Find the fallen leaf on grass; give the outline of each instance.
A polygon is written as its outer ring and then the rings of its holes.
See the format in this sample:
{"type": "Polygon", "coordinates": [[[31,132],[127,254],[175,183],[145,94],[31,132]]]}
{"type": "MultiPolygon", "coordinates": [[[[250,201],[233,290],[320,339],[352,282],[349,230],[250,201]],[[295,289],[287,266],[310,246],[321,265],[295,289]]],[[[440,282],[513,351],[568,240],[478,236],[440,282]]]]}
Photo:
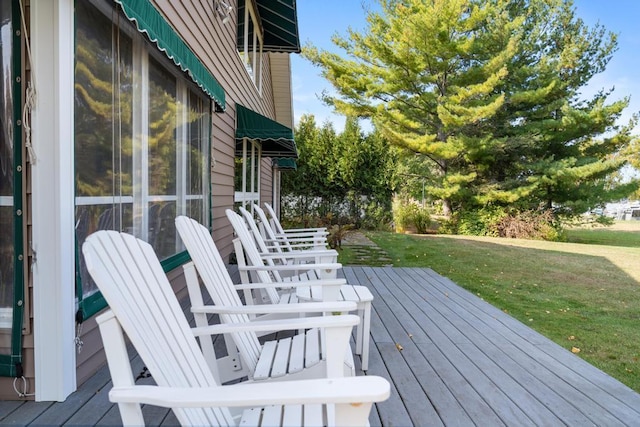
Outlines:
{"type": "Polygon", "coordinates": [[[569,340],[575,340],[575,336],[571,335],[573,336],[569,336],[568,339],[569,340]]]}
{"type": "Polygon", "coordinates": [[[576,354],[580,352],[581,351],[580,348],[574,347],[573,346],[571,350],[572,352],[572,353],[576,354]]]}

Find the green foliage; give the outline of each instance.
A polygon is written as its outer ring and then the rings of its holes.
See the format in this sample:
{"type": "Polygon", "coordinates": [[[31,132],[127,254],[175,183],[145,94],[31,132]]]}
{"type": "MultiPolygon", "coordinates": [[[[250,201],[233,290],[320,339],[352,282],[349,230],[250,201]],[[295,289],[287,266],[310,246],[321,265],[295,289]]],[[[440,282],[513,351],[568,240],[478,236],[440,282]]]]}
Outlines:
{"type": "Polygon", "coordinates": [[[393,215],[395,226],[397,232],[403,232],[413,228],[417,234],[427,234],[432,223],[431,215],[427,208],[420,206],[411,200],[400,198],[395,198],[393,205],[393,215]]]}
{"type": "Polygon", "coordinates": [[[282,179],[283,217],[300,216],[304,224],[314,217],[327,218],[331,224],[353,224],[356,228],[386,226],[390,220],[390,216],[383,213],[390,212],[392,189],[389,179],[395,166],[395,155],[390,151],[389,144],[379,133],[363,134],[356,119],[348,119],[343,132],[338,135],[328,121],[318,128],[312,115],[303,115],[295,131],[295,136],[299,154],[297,170],[284,173],[282,179]]]}
{"type": "Polygon", "coordinates": [[[551,211],[516,211],[504,216],[495,226],[498,237],[559,241],[565,239],[562,227],[558,221],[556,221],[551,211]]]}
{"type": "MultiPolygon", "coordinates": [[[[394,145],[422,154],[422,160],[428,163],[420,180],[427,200],[440,200],[443,214],[492,206],[510,206],[526,212],[541,205],[559,215],[572,216],[584,212],[588,207],[619,199],[638,189],[638,182],[625,183],[610,178],[629,161],[638,163],[637,140],[630,134],[638,119],[634,116],[626,125],[615,124],[629,103],[628,97],[607,104],[611,91],[603,90],[589,98],[584,98],[583,89],[593,76],[604,70],[616,49],[616,36],[599,25],[590,28],[576,16],[571,0],[531,0],[527,1],[487,0],[380,0],[380,11],[368,11],[368,28],[362,33],[352,30],[345,36],[334,36],[334,43],[345,52],[345,57],[307,45],[302,54],[322,69],[322,74],[335,86],[338,96],[325,96],[325,101],[341,112],[353,116],[371,118],[379,132],[394,145]]],[[[416,193],[415,182],[408,186],[407,191],[416,193]]],[[[400,172],[395,178],[395,184],[402,183],[400,172]]]]}
{"type": "Polygon", "coordinates": [[[557,241],[564,240],[563,228],[550,210],[527,210],[509,209],[499,206],[491,206],[475,210],[458,212],[441,226],[440,231],[444,233],[464,235],[531,239],[557,241]]]}
{"type": "Polygon", "coordinates": [[[504,208],[497,206],[491,206],[475,210],[458,212],[447,221],[442,229],[442,231],[454,234],[484,236],[498,237],[497,225],[507,214],[504,208]]]}

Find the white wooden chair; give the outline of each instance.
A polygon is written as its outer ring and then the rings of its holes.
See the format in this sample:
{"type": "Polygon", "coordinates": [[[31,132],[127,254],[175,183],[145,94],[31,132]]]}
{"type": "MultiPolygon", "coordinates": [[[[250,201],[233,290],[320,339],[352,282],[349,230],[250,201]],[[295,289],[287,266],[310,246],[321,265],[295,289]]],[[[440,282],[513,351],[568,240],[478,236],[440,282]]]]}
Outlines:
{"type": "Polygon", "coordinates": [[[169,282],[151,246],[133,236],[113,231],[99,231],[88,237],[83,247],[87,268],[111,308],[97,318],[113,383],[109,396],[110,401],[118,404],[123,424],[127,426],[140,426],[145,424],[140,405],[145,404],[171,408],[181,425],[210,426],[249,425],[365,425],[373,402],[383,401],[389,397],[389,383],[383,378],[371,376],[307,380],[276,383],[244,383],[221,387],[214,378],[196,341],[195,336],[229,332],[239,329],[238,325],[214,325],[193,331],[186,320],[169,282]],[[133,377],[125,340],[125,333],[152,374],[157,385],[136,386],[133,377]]]}
{"type": "MultiPolygon", "coordinates": [[[[337,251],[333,250],[313,250],[309,249],[301,251],[291,251],[284,254],[279,246],[268,246],[264,241],[257,227],[254,222],[247,222],[246,215],[242,216],[228,208],[225,212],[237,236],[245,236],[247,240],[243,240],[243,244],[251,242],[255,245],[261,257],[268,265],[292,265],[309,263],[316,264],[337,264],[337,251]]],[[[331,270],[317,270],[322,278],[332,279],[336,277],[336,269],[331,270]]],[[[277,275],[290,275],[289,271],[296,271],[295,270],[283,270],[273,273],[277,275]]]]}
{"type": "Polygon", "coordinates": [[[270,242],[265,241],[252,214],[240,206],[239,210],[248,228],[252,233],[259,251],[264,254],[275,253],[281,256],[272,258],[275,261],[283,263],[320,262],[337,262],[338,252],[333,249],[328,249],[323,245],[320,247],[315,246],[302,248],[292,248],[287,251],[280,241],[270,242]]]}
{"type": "MultiPolygon", "coordinates": [[[[234,241],[236,256],[242,281],[246,282],[250,280],[255,283],[276,283],[280,285],[285,285],[299,281],[319,280],[325,278],[336,278],[337,270],[341,268],[340,264],[331,262],[299,264],[282,266],[273,263],[270,256],[259,252],[250,233],[241,217],[231,210],[227,210],[226,213],[238,237],[234,241]],[[287,276],[280,274],[283,270],[289,272],[293,269],[296,274],[287,276]]],[[[336,294],[336,288],[313,286],[296,287],[294,292],[289,290],[279,293],[270,288],[265,288],[265,296],[271,304],[289,303],[291,301],[352,301],[356,303],[361,320],[356,330],[356,344],[355,353],[361,355],[362,370],[366,371],[368,367],[369,346],[370,336],[371,306],[373,299],[372,293],[366,286],[354,285],[349,285],[345,282],[336,294]]]]}
{"type": "MultiPolygon", "coordinates": [[[[279,322],[288,322],[286,329],[300,329],[304,332],[291,338],[269,341],[260,346],[257,332],[270,332],[285,328],[263,329],[230,334],[242,360],[232,360],[232,364],[222,361],[218,362],[212,347],[208,341],[201,340],[201,345],[213,372],[217,370],[222,382],[246,376],[252,381],[283,380],[332,376],[356,375],[348,340],[352,327],[359,323],[359,317],[351,316],[304,317],[304,322],[314,319],[315,326],[303,326],[300,315],[311,313],[329,313],[355,311],[358,306],[354,303],[343,303],[337,302],[309,304],[292,304],[285,306],[264,305],[246,307],[241,301],[229,274],[208,230],[196,221],[185,216],[180,216],[175,219],[177,229],[215,306],[204,306],[197,275],[186,265],[185,274],[197,327],[207,327],[207,314],[219,314],[222,323],[248,324],[273,324],[277,326],[279,322]],[[218,369],[218,364],[227,363],[218,369]],[[299,321],[299,327],[294,326],[299,321]],[[321,330],[316,328],[326,326],[321,330]]],[[[340,281],[335,281],[326,285],[339,286],[340,281]]]]}
{"type": "Polygon", "coordinates": [[[285,250],[289,251],[298,248],[306,248],[313,247],[317,249],[328,249],[327,242],[327,238],[328,232],[324,231],[308,232],[298,232],[280,233],[274,229],[265,212],[258,204],[253,204],[253,211],[257,216],[259,228],[263,237],[266,242],[276,242],[283,246],[285,250]]]}
{"type": "Polygon", "coordinates": [[[264,202],[264,205],[268,212],[270,217],[270,223],[272,227],[277,234],[285,235],[289,233],[296,234],[305,233],[309,233],[313,234],[318,233],[322,233],[328,236],[328,232],[325,227],[311,228],[300,228],[284,229],[281,224],[274,210],[270,204],[264,202]]]}

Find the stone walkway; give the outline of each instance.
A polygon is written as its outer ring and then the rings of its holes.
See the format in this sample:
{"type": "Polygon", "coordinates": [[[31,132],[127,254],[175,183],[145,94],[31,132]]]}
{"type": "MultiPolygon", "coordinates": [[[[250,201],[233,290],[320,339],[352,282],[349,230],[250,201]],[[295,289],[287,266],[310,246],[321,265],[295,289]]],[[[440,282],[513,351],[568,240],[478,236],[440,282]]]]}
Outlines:
{"type": "Polygon", "coordinates": [[[387,267],[392,267],[393,265],[392,260],[385,251],[368,238],[361,232],[356,230],[348,232],[342,242],[342,248],[348,248],[355,252],[355,261],[350,264],[354,265],[380,266],[387,267]]]}

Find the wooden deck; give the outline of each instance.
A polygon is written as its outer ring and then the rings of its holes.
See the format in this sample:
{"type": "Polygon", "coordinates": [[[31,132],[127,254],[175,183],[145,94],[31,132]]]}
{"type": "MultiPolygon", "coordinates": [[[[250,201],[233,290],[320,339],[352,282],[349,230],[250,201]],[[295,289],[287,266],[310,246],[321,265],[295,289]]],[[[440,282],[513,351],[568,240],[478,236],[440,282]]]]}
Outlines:
{"type": "MultiPolygon", "coordinates": [[[[559,425],[640,426],[640,395],[524,325],[429,269],[349,267],[342,270],[350,283],[368,286],[374,294],[369,374],[385,376],[392,384],[392,394],[389,400],[376,406],[370,419],[372,425],[417,426],[455,425],[500,426],[554,426],[559,425]]],[[[108,402],[109,374],[105,367],[63,403],[0,402],[0,425],[119,425],[118,409],[108,402]]],[[[174,425],[176,419],[164,409],[146,407],[147,425],[174,425]]],[[[142,370],[142,361],[135,359],[136,369],[142,370]]]]}

